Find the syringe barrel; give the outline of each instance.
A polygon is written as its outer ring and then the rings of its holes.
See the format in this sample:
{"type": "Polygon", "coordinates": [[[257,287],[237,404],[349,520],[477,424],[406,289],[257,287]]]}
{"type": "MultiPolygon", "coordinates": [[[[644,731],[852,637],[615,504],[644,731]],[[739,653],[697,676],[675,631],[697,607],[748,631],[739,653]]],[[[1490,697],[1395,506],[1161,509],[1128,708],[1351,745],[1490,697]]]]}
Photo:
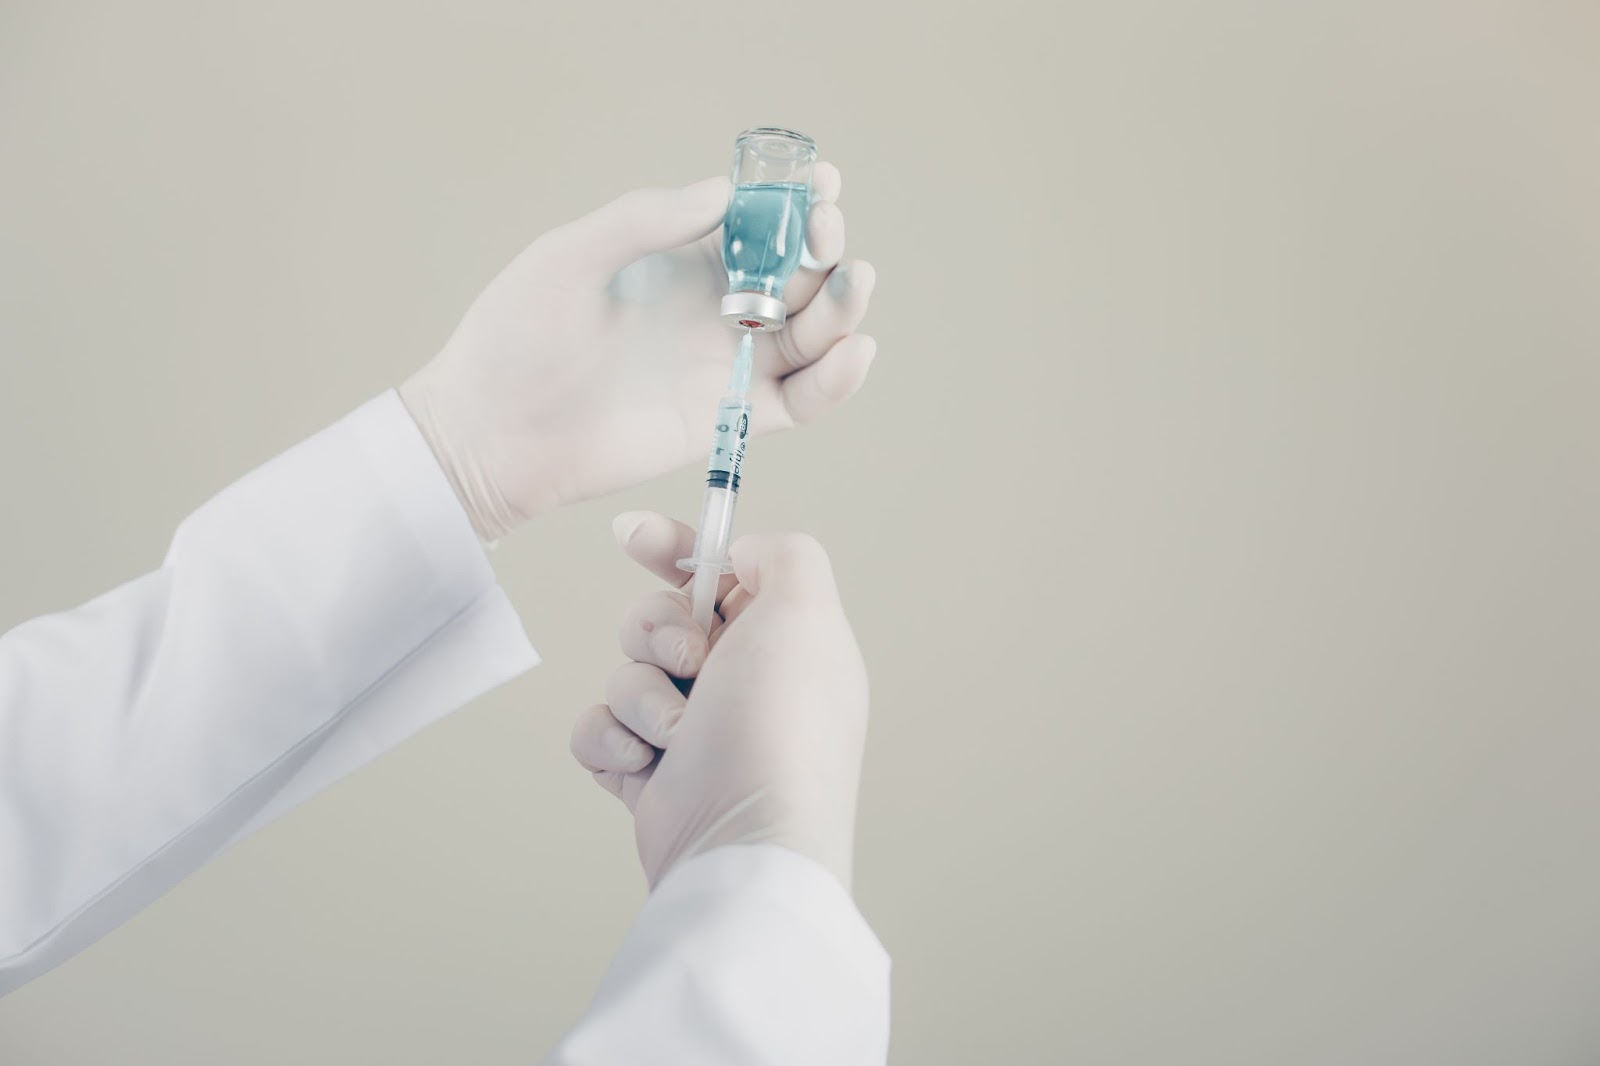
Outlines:
{"type": "Polygon", "coordinates": [[[679,566],[685,570],[716,569],[718,573],[731,571],[727,553],[729,547],[742,466],[749,429],[750,404],[742,395],[729,394],[719,403],[712,449],[708,460],[705,492],[693,556],[679,561],[679,566]]]}
{"type": "Polygon", "coordinates": [[[713,442],[707,468],[707,485],[727,487],[737,493],[749,429],[750,405],[744,397],[731,394],[722,399],[717,410],[713,442]]]}

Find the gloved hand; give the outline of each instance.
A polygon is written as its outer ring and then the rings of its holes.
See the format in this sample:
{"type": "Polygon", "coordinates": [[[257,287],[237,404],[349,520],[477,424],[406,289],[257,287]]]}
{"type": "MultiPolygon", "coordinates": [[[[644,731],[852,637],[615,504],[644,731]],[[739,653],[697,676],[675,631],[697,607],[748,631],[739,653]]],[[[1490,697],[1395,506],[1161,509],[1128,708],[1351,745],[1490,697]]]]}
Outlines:
{"type": "MultiPolygon", "coordinates": [[[[727,178],[714,178],[680,189],[640,189],[541,237],[513,261],[479,296],[441,352],[400,387],[400,395],[434,451],[481,537],[491,541],[539,512],[641,482],[703,456],[709,449],[711,420],[727,382],[738,334],[719,318],[718,304],[728,285],[721,259],[720,224],[731,192],[727,178]]],[[[806,240],[809,257],[784,291],[791,318],[783,330],[759,335],[751,394],[755,432],[787,428],[818,416],[859,389],[877,348],[872,338],[854,333],[866,310],[876,274],[865,261],[837,266],[845,242],[838,169],[826,163],[816,166],[806,240]]]]}
{"type": "MultiPolygon", "coordinates": [[[[724,577],[717,624],[709,642],[692,623],[688,597],[679,590],[660,591],[636,603],[623,620],[619,641],[631,661],[614,671],[606,688],[606,702],[580,714],[572,735],[572,752],[603,786],[620,797],[634,814],[637,849],[652,888],[676,863],[721,845],[769,842],[787,847],[819,862],[850,886],[855,815],[868,709],[865,667],[839,600],[826,554],[812,538],[790,534],[745,536],[731,547],[735,573],[724,577]],[[694,679],[686,697],[673,679],[694,679]]],[[[686,576],[673,563],[692,549],[694,530],[658,514],[637,512],[618,516],[615,529],[624,552],[677,588],[686,576]]]]}

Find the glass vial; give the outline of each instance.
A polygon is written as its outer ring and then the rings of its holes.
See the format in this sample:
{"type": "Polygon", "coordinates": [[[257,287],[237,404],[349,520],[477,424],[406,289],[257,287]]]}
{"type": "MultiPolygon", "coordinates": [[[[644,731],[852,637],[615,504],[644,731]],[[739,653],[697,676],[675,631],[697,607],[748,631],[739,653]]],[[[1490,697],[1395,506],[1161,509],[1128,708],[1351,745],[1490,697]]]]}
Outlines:
{"type": "Polygon", "coordinates": [[[729,294],[723,301],[722,314],[732,325],[753,329],[781,328],[787,315],[782,299],[784,287],[799,266],[810,202],[816,155],[815,141],[803,134],[782,128],[758,128],[745,131],[736,140],[732,172],[733,195],[724,221],[723,256],[729,279],[729,294]]]}

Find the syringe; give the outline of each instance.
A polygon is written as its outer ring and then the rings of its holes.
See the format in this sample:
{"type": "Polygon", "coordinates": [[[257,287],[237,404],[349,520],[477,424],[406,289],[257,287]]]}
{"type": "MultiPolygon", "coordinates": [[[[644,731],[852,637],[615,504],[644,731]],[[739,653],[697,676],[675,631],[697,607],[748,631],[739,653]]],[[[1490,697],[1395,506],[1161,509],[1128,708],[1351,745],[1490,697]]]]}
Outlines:
{"type": "Polygon", "coordinates": [[[690,587],[694,623],[709,635],[712,625],[716,595],[721,575],[732,570],[728,552],[751,411],[747,397],[752,374],[754,339],[748,328],[740,340],[727,393],[719,403],[713,445],[708,464],[706,488],[693,557],[679,560],[678,566],[695,574],[690,587]]]}

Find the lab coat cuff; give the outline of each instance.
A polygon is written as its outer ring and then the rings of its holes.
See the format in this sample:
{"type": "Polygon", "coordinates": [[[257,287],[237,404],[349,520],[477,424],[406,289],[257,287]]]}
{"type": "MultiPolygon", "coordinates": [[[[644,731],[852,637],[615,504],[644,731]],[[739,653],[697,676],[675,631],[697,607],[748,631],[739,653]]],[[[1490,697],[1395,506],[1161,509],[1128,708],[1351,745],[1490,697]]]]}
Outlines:
{"type": "Polygon", "coordinates": [[[858,979],[869,988],[886,987],[891,959],[839,879],[819,863],[794,851],[775,844],[723,845],[694,857],[671,870],[656,886],[645,906],[641,920],[653,911],[672,912],[722,900],[790,914],[858,979]]]}
{"type": "MultiPolygon", "coordinates": [[[[316,682],[301,704],[341,708],[496,585],[494,573],[436,459],[396,393],[389,390],[222,490],[181,524],[166,557],[180,606],[237,631],[235,640],[294,639],[282,649],[299,649],[284,666],[316,682]],[[248,617],[230,616],[218,596],[252,603],[248,617]]],[[[293,715],[273,720],[292,733],[304,729],[293,715]]]]}

